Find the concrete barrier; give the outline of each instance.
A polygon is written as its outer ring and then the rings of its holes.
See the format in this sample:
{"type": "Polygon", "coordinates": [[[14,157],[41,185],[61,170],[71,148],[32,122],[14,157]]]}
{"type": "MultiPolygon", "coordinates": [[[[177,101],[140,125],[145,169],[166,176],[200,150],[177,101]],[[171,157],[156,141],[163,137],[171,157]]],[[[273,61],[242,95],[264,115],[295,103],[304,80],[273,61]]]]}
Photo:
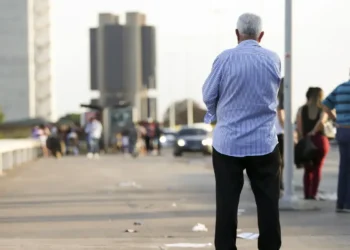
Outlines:
{"type": "Polygon", "coordinates": [[[0,175],[4,171],[9,170],[15,167],[20,165],[31,161],[36,159],[41,156],[42,152],[41,151],[40,142],[36,140],[30,139],[4,139],[0,141],[0,175]]]}

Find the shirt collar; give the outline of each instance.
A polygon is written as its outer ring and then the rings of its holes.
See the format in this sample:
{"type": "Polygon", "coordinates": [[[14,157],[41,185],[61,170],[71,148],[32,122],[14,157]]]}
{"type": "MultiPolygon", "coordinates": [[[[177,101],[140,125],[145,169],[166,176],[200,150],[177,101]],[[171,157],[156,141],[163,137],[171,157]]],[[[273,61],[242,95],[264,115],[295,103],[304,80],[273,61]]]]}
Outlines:
{"type": "Polygon", "coordinates": [[[245,40],[239,43],[238,46],[239,47],[244,47],[248,46],[246,47],[252,46],[256,46],[260,47],[259,43],[255,40],[249,39],[251,40],[245,40]]]}

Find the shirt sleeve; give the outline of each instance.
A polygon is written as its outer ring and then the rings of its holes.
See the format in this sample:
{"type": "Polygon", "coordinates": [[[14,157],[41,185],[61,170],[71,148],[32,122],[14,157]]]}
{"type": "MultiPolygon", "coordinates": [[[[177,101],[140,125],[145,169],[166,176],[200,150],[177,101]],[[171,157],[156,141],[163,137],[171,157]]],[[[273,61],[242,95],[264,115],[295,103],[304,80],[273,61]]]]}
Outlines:
{"type": "Polygon", "coordinates": [[[337,88],[335,88],[325,99],[322,103],[323,103],[323,105],[332,110],[335,108],[336,102],[336,96],[337,88]]]}
{"type": "Polygon", "coordinates": [[[207,123],[211,123],[215,121],[216,121],[216,112],[217,104],[219,97],[219,87],[222,77],[222,66],[223,66],[221,61],[218,56],[214,62],[213,65],[211,72],[205,82],[202,89],[203,98],[203,102],[204,102],[207,108],[207,112],[204,118],[204,122],[207,123]]]}

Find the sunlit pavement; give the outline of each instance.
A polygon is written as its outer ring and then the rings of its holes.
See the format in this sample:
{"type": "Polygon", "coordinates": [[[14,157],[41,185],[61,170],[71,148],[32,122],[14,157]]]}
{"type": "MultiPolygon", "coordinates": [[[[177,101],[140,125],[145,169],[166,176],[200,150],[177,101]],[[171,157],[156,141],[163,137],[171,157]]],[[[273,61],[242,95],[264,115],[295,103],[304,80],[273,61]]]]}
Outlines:
{"type": "MultiPolygon", "coordinates": [[[[79,249],[131,249],[167,249],[166,244],[177,243],[213,243],[215,203],[213,174],[210,165],[210,157],[186,155],[182,158],[174,158],[167,151],[163,157],[150,156],[133,159],[129,157],[115,156],[103,156],[98,160],[89,160],[84,157],[41,160],[14,170],[0,180],[0,248],[5,250],[16,249],[32,250],[63,249],[74,250],[79,249]],[[205,224],[209,232],[192,232],[192,227],[198,223],[205,224]],[[136,230],[135,234],[124,231],[128,229],[136,230]],[[134,225],[135,221],[142,225],[134,225]]],[[[350,241],[350,215],[334,213],[334,201],[319,202],[320,211],[298,212],[281,212],[284,240],[284,249],[349,249],[350,241]]],[[[244,232],[257,232],[254,200],[248,187],[244,189],[240,208],[245,210],[239,217],[239,228],[244,232]]],[[[332,192],[337,183],[331,183],[336,177],[336,153],[330,157],[325,167],[323,187],[332,192]]],[[[255,240],[238,240],[240,249],[257,249],[255,240]]],[[[171,249],[192,249],[190,248],[167,248],[171,249]]],[[[301,175],[298,170],[296,178],[301,175]]]]}

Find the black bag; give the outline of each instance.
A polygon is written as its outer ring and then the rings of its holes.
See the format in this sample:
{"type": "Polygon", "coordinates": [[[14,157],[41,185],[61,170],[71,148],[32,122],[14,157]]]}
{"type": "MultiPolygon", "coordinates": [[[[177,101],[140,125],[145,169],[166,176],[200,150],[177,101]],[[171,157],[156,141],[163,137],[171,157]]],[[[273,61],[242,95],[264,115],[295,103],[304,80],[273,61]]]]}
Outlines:
{"type": "Polygon", "coordinates": [[[307,136],[299,141],[295,146],[294,157],[294,162],[297,166],[297,167],[303,164],[313,162],[315,158],[316,158],[318,153],[318,149],[311,140],[311,138],[307,136]]]}

